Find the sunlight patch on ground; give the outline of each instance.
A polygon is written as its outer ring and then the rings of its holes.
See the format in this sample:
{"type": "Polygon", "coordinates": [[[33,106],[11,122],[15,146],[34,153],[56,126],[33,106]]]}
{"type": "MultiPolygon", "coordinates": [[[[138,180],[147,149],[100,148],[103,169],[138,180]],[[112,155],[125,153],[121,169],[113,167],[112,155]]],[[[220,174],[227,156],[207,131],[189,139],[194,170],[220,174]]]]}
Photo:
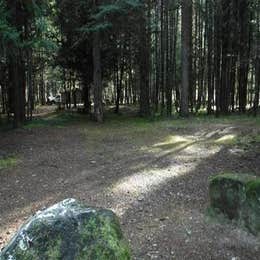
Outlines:
{"type": "Polygon", "coordinates": [[[210,145],[210,147],[202,145],[198,143],[188,147],[185,150],[185,154],[190,155],[196,157],[202,157],[202,156],[206,159],[205,154],[207,154],[207,157],[212,156],[217,153],[220,152],[221,148],[220,146],[216,145],[210,145]]]}
{"type": "Polygon", "coordinates": [[[215,143],[220,144],[232,144],[236,138],[236,135],[234,134],[228,134],[226,135],[225,135],[216,140],[215,143]]]}
{"type": "Polygon", "coordinates": [[[160,156],[170,153],[173,153],[186,148],[189,144],[190,145],[194,143],[194,140],[190,138],[186,138],[186,137],[176,135],[173,135],[169,136],[162,142],[157,143],[151,146],[142,147],[141,149],[142,151],[156,154],[160,153],[160,156]]]}
{"type": "MultiPolygon", "coordinates": [[[[166,179],[177,177],[182,175],[185,174],[187,169],[181,165],[172,165],[170,168],[166,169],[161,169],[161,168],[149,170],[150,171],[144,171],[134,174],[134,175],[123,178],[120,182],[116,184],[113,190],[120,193],[129,192],[138,195],[141,193],[148,192],[156,186],[158,186],[164,182],[168,180],[166,179]]],[[[193,169],[195,165],[191,164],[189,164],[189,170],[193,169]]]]}
{"type": "Polygon", "coordinates": [[[176,144],[184,142],[188,142],[191,141],[191,140],[182,136],[174,135],[175,136],[171,136],[167,137],[165,141],[160,143],[154,144],[153,147],[162,147],[164,145],[172,144],[176,144]]]}
{"type": "MultiPolygon", "coordinates": [[[[171,149],[166,151],[162,150],[156,156],[159,160],[167,157],[167,160],[175,159],[171,163],[165,167],[161,167],[153,162],[146,164],[146,170],[142,170],[132,175],[122,179],[112,186],[111,190],[118,199],[114,205],[113,209],[117,214],[122,215],[131,205],[140,199],[140,197],[145,196],[171,180],[184,176],[195,170],[201,161],[221,151],[219,146],[206,147],[204,143],[197,143],[191,139],[181,138],[177,138],[175,139],[167,139],[177,141],[186,141],[177,146],[178,148],[171,149]],[[173,149],[176,151],[176,155],[172,154],[173,149]]],[[[156,147],[167,144],[165,142],[154,145],[153,147],[156,147]]]]}
{"type": "Polygon", "coordinates": [[[166,169],[157,168],[147,171],[142,171],[131,176],[126,177],[117,183],[112,187],[112,192],[119,198],[116,203],[113,207],[113,210],[119,215],[123,215],[125,211],[129,208],[131,203],[128,199],[127,196],[131,195],[131,199],[138,200],[142,199],[142,195],[143,196],[150,192],[159,187],[168,181],[174,178],[180,177],[186,174],[186,173],[195,169],[196,165],[195,163],[191,163],[184,166],[182,165],[173,165],[166,169]]]}

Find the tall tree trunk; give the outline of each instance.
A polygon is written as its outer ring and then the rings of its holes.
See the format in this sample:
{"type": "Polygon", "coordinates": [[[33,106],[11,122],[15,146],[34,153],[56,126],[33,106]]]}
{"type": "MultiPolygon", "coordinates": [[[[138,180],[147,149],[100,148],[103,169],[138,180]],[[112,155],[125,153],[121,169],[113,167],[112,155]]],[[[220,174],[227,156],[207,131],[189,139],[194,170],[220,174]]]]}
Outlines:
{"type": "Polygon", "coordinates": [[[221,41],[222,44],[221,48],[222,52],[221,59],[221,74],[220,97],[220,113],[222,114],[226,114],[229,112],[229,108],[230,82],[230,62],[231,58],[230,56],[231,54],[230,49],[231,45],[230,34],[232,31],[231,27],[230,22],[232,3],[228,0],[222,0],[222,11],[221,28],[222,34],[221,41]]]}
{"type": "MultiPolygon", "coordinates": [[[[44,61],[42,61],[40,74],[40,82],[39,86],[40,94],[40,101],[41,105],[45,105],[46,103],[46,94],[45,89],[44,74],[44,61]]],[[[39,58],[42,59],[42,55],[40,55],[39,58]]]]}
{"type": "Polygon", "coordinates": [[[161,89],[161,115],[165,114],[164,113],[165,107],[165,35],[164,37],[165,33],[165,13],[164,15],[165,3],[164,5],[165,0],[161,0],[160,8],[161,29],[160,27],[161,32],[160,37],[160,62],[161,68],[160,75],[161,83],[160,81],[161,89]]]}
{"type": "Polygon", "coordinates": [[[181,104],[180,109],[181,116],[187,117],[189,113],[189,90],[191,82],[192,70],[191,72],[192,60],[192,0],[182,0],[182,56],[182,73],[181,96],[181,104]]]}
{"type": "Polygon", "coordinates": [[[30,48],[27,52],[27,57],[28,71],[27,75],[28,83],[28,116],[32,121],[33,104],[33,86],[32,69],[32,65],[33,67],[32,60],[32,51],[30,48]]]}
{"type": "Polygon", "coordinates": [[[155,37],[155,55],[154,59],[155,67],[155,81],[153,93],[153,99],[154,113],[157,113],[159,109],[159,102],[160,76],[160,65],[159,58],[160,60],[159,45],[159,25],[158,27],[159,21],[159,10],[158,1],[155,1],[155,22],[156,26],[155,37]]]}
{"type": "MultiPolygon", "coordinates": [[[[9,79],[11,100],[14,116],[14,127],[21,127],[25,120],[25,92],[26,84],[25,65],[24,60],[23,53],[21,48],[10,44],[9,48],[13,51],[9,55],[8,60],[9,58],[9,79]]],[[[23,32],[23,28],[26,20],[23,16],[23,10],[22,3],[17,1],[8,1],[8,6],[10,10],[13,10],[10,16],[10,24],[12,24],[20,34],[20,39],[23,43],[24,37],[23,32]]]]}
{"type": "MultiPolygon", "coordinates": [[[[143,116],[149,116],[150,114],[150,89],[149,85],[150,63],[149,61],[150,57],[150,49],[148,37],[150,37],[147,32],[147,24],[145,16],[145,9],[141,12],[139,30],[140,35],[139,39],[140,39],[139,45],[140,61],[139,71],[140,75],[140,115],[143,116]]],[[[150,10],[147,11],[150,12],[150,10]]]]}
{"type": "Polygon", "coordinates": [[[14,126],[15,128],[20,127],[22,126],[25,120],[25,88],[26,84],[24,63],[21,56],[22,55],[20,50],[19,49],[18,54],[18,55],[10,57],[9,76],[9,81],[11,85],[10,93],[12,96],[12,102],[14,117],[14,126]]]}
{"type": "Polygon", "coordinates": [[[169,0],[167,0],[166,3],[166,9],[165,13],[166,17],[165,23],[166,35],[166,74],[167,72],[166,79],[166,112],[167,116],[171,116],[172,114],[172,89],[173,85],[172,83],[173,77],[172,79],[172,74],[170,74],[172,67],[171,60],[173,44],[173,37],[172,33],[173,23],[174,22],[172,13],[170,13],[170,5],[169,0]]]}
{"type": "Polygon", "coordinates": [[[91,113],[91,109],[90,92],[90,83],[88,79],[84,77],[82,79],[83,87],[83,91],[82,89],[83,94],[84,110],[84,111],[86,114],[90,114],[91,113]]]}
{"type": "MultiPolygon", "coordinates": [[[[256,32],[255,43],[255,55],[254,59],[255,75],[255,88],[254,107],[254,115],[257,116],[258,111],[259,107],[260,89],[260,72],[259,74],[260,68],[260,29],[258,25],[258,28],[256,32]]],[[[259,12],[256,12],[256,24],[259,25],[259,12]]],[[[260,7],[260,5],[258,2],[258,7],[260,7]]]]}
{"type": "Polygon", "coordinates": [[[99,33],[98,31],[93,33],[93,65],[94,93],[94,117],[95,121],[99,122],[103,122],[104,118],[103,103],[103,91],[102,82],[101,61],[101,44],[100,31],[99,33]]]}
{"type": "Polygon", "coordinates": [[[174,85],[175,95],[175,107],[177,112],[179,112],[180,100],[180,92],[179,83],[177,79],[177,63],[176,59],[177,55],[177,43],[179,24],[179,7],[176,7],[175,13],[174,38],[174,45],[173,49],[174,49],[172,60],[173,58],[173,76],[174,82],[173,80],[174,85]]]}
{"type": "Polygon", "coordinates": [[[124,61],[124,51],[125,47],[122,43],[122,37],[120,37],[120,53],[117,64],[116,69],[117,76],[116,93],[116,102],[115,113],[119,113],[120,99],[122,98],[123,84],[123,78],[125,66],[124,61]]]}
{"type": "Polygon", "coordinates": [[[244,112],[246,111],[247,99],[247,86],[248,82],[249,62],[249,38],[250,40],[249,33],[249,5],[248,0],[239,0],[239,11],[240,33],[240,40],[239,57],[240,55],[239,62],[239,77],[238,82],[239,86],[238,90],[239,98],[239,110],[240,112],[244,112]]]}
{"type": "Polygon", "coordinates": [[[213,26],[213,18],[212,20],[213,13],[213,9],[211,0],[207,0],[206,5],[207,3],[206,11],[207,9],[207,18],[206,22],[207,30],[207,43],[208,47],[207,64],[207,77],[208,97],[207,113],[211,115],[213,111],[214,99],[214,86],[212,78],[213,78],[212,71],[212,64],[213,44],[213,40],[212,36],[213,32],[212,28],[213,26]]]}
{"type": "Polygon", "coordinates": [[[116,100],[116,104],[115,113],[119,113],[120,99],[121,101],[123,86],[123,79],[124,69],[124,65],[121,63],[120,63],[117,69],[117,74],[119,74],[118,77],[117,83],[116,100]]]}
{"type": "Polygon", "coordinates": [[[219,2],[214,2],[214,77],[215,93],[216,101],[215,99],[216,111],[216,116],[218,117],[220,113],[220,95],[221,75],[220,69],[221,59],[221,32],[221,3],[219,2]]]}

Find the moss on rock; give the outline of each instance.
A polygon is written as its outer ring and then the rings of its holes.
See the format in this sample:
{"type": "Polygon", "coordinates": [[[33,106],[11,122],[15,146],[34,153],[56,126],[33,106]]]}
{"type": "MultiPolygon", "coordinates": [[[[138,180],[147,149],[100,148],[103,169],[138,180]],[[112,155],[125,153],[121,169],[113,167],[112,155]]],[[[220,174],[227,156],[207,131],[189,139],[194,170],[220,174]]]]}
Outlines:
{"type": "Polygon", "coordinates": [[[260,179],[257,179],[253,181],[249,181],[246,186],[246,200],[244,212],[244,217],[245,225],[252,233],[256,234],[260,233],[260,179]]]}
{"type": "Polygon", "coordinates": [[[88,260],[92,259],[103,260],[103,259],[124,260],[130,259],[130,251],[128,246],[123,237],[118,219],[113,212],[106,210],[86,207],[75,200],[69,199],[55,205],[48,209],[38,213],[27,222],[24,225],[13,239],[0,255],[0,260],[25,260],[29,259],[40,260],[82,260],[80,259],[88,260]]]}
{"type": "Polygon", "coordinates": [[[251,232],[255,234],[260,233],[260,179],[254,176],[242,174],[232,174],[228,173],[215,176],[216,177],[211,178],[209,191],[211,208],[216,214],[222,214],[231,220],[234,220],[238,223],[246,227],[251,232]]]}

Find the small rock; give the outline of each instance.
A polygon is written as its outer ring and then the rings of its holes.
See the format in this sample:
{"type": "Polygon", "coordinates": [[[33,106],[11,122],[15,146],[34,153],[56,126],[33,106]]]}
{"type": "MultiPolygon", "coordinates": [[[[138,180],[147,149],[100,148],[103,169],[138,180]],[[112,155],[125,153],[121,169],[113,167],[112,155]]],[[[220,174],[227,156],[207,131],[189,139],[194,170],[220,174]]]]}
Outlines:
{"type": "Polygon", "coordinates": [[[161,222],[165,221],[169,219],[169,217],[163,217],[159,219],[161,222]]]}

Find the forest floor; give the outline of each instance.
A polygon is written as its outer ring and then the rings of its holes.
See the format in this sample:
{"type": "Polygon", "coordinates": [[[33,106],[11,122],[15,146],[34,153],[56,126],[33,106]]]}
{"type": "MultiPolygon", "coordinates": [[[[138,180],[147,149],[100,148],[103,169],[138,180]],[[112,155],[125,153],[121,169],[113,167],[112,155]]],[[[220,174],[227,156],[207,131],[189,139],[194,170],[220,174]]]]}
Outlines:
{"type": "Polygon", "coordinates": [[[99,206],[111,209],[119,216],[125,235],[130,243],[135,259],[208,259],[247,260],[260,258],[260,239],[252,235],[230,223],[218,223],[207,218],[209,177],[223,172],[250,173],[260,176],[260,118],[255,118],[234,116],[219,118],[201,116],[188,119],[171,119],[147,120],[135,117],[129,114],[118,116],[109,114],[106,122],[102,125],[95,124],[83,116],[70,113],[51,114],[32,122],[22,129],[0,131],[0,248],[4,246],[20,225],[32,214],[42,208],[67,198],[76,198],[88,205],[99,206]]]}

